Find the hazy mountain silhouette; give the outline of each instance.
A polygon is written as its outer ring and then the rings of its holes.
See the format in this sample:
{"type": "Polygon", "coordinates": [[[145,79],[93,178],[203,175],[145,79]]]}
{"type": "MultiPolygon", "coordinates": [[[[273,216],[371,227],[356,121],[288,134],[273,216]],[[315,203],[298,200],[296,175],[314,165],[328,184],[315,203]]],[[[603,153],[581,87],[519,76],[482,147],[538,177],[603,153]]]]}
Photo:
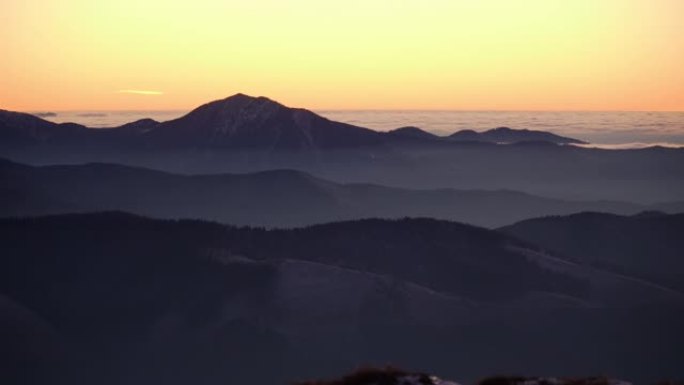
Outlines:
{"type": "Polygon", "coordinates": [[[144,134],[160,125],[161,123],[152,119],[145,118],[147,119],[142,119],[119,126],[115,130],[129,133],[134,135],[137,134],[144,134]]]}
{"type": "Polygon", "coordinates": [[[513,191],[455,190],[451,189],[431,190],[410,190],[366,184],[341,184],[321,179],[299,171],[277,170],[246,174],[228,174],[187,176],[111,164],[97,164],[33,167],[0,159],[0,216],[19,216],[107,210],[122,210],[162,218],[175,218],[186,217],[207,219],[240,225],[271,226],[298,226],[347,219],[370,218],[430,217],[453,220],[489,227],[496,227],[539,216],[567,214],[590,210],[627,214],[634,214],[649,207],[624,202],[602,201],[568,201],[544,198],[513,191]]]}
{"type": "Polygon", "coordinates": [[[40,118],[56,117],[58,114],[54,112],[49,112],[49,111],[47,112],[33,112],[32,115],[34,115],[40,118]]]}
{"type": "Polygon", "coordinates": [[[50,142],[77,141],[90,132],[86,127],[73,123],[56,124],[40,118],[31,114],[9,111],[0,109],[0,147],[8,147],[18,145],[26,145],[39,144],[50,142]]]}
{"type": "Polygon", "coordinates": [[[237,172],[241,173],[285,168],[301,170],[333,181],[379,184],[406,188],[509,189],[537,195],[576,200],[614,200],[650,203],[680,200],[684,193],[684,149],[651,148],[635,150],[607,150],[555,144],[569,141],[551,133],[506,129],[494,129],[482,134],[496,142],[465,140],[432,136],[417,128],[406,128],[384,133],[329,120],[303,109],[289,108],[263,97],[257,98],[239,94],[209,103],[176,120],[158,123],[145,120],[110,129],[88,129],[80,125],[51,123],[30,115],[3,111],[0,116],[0,156],[26,163],[39,164],[103,162],[140,166],[173,172],[197,174],[237,172]],[[511,144],[497,144],[500,140],[511,144]]]}
{"type": "Polygon", "coordinates": [[[299,378],[327,377],[361,363],[395,363],[466,380],[508,370],[566,373],[602,372],[625,378],[648,381],[681,373],[682,295],[639,280],[572,263],[498,232],[454,223],[423,219],[394,221],[368,220],[332,224],[293,230],[272,230],[227,227],[205,222],[152,220],[120,213],[104,213],[23,219],[0,219],[0,325],[12,325],[12,343],[2,343],[3,365],[19,358],[35,364],[10,367],[0,373],[4,383],[26,383],[27,373],[39,383],[168,384],[282,383],[299,378]]]}
{"type": "MultiPolygon", "coordinates": [[[[284,150],[314,150],[376,146],[399,139],[436,142],[447,139],[427,132],[417,127],[403,127],[384,133],[348,124],[331,121],[305,109],[288,107],[265,97],[254,97],[242,94],[238,94],[205,104],[177,119],[161,123],[150,119],[144,119],[108,129],[96,129],[86,131],[84,126],[71,123],[57,124],[41,119],[34,115],[0,110],[0,134],[4,137],[21,136],[40,142],[67,137],[73,140],[74,130],[81,134],[92,134],[105,132],[138,137],[134,142],[175,147],[226,148],[284,150]]],[[[558,144],[585,143],[579,140],[562,137],[545,131],[517,130],[501,127],[480,133],[464,129],[447,137],[452,140],[481,141],[496,143],[512,143],[524,141],[544,141],[558,144]]]]}
{"type": "Polygon", "coordinates": [[[411,126],[406,127],[401,127],[387,132],[386,135],[396,139],[403,140],[411,141],[415,140],[426,141],[434,141],[439,140],[444,138],[441,137],[423,130],[417,127],[411,126]]]}
{"type": "Polygon", "coordinates": [[[478,133],[472,130],[462,130],[450,135],[448,139],[463,141],[477,141],[497,143],[535,142],[548,142],[558,144],[586,144],[586,142],[577,139],[560,136],[549,132],[523,129],[513,129],[506,127],[499,127],[478,133]]]}
{"type": "Polygon", "coordinates": [[[684,212],[684,201],[679,200],[681,201],[665,202],[657,203],[652,206],[652,209],[656,211],[660,211],[668,213],[679,213],[684,212]]]}
{"type": "Polygon", "coordinates": [[[671,215],[655,212],[647,212],[633,216],[623,216],[600,213],[581,213],[563,217],[548,217],[527,220],[502,228],[502,231],[537,244],[555,253],[559,253],[580,262],[625,273],[634,276],[643,277],[658,283],[684,291],[684,236],[684,214],[671,215]]]}

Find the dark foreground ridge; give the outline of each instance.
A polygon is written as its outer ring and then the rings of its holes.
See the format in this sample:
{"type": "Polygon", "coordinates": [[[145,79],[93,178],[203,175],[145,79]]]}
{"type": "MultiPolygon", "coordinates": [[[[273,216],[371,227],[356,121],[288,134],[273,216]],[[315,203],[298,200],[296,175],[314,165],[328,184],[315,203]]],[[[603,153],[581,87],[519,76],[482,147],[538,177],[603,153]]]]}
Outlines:
{"type": "MultiPolygon", "coordinates": [[[[368,367],[359,369],[338,379],[332,380],[319,380],[296,382],[292,385],[459,385],[458,383],[420,372],[413,372],[391,367],[379,368],[368,367]]],[[[537,377],[509,376],[492,376],[477,381],[477,385],[632,385],[629,382],[602,376],[579,378],[537,377]]],[[[676,385],[675,382],[662,381],[658,384],[676,385]]]]}
{"type": "Polygon", "coordinates": [[[646,279],[680,291],[684,291],[684,258],[682,258],[684,247],[684,214],[671,215],[650,211],[631,216],[614,215],[603,213],[581,213],[565,216],[554,216],[525,220],[501,229],[503,232],[538,245],[556,254],[563,255],[579,262],[646,279]]]}
{"type": "Polygon", "coordinates": [[[496,372],[600,373],[644,383],[681,374],[681,348],[684,344],[684,295],[647,281],[580,264],[499,232],[451,222],[423,219],[350,221],[290,230],[239,228],[200,221],[154,220],[118,212],[0,220],[0,337],[1,383],[6,384],[168,384],[172,385],[244,383],[283,384],[296,378],[330,378],[362,363],[416,367],[467,383],[496,372]]]}
{"type": "Polygon", "coordinates": [[[372,384],[381,385],[435,385],[439,384],[446,385],[448,384],[432,377],[425,373],[413,372],[391,367],[379,368],[372,368],[360,368],[353,372],[338,379],[332,380],[312,380],[308,381],[294,382],[293,385],[368,385],[372,384]]]}

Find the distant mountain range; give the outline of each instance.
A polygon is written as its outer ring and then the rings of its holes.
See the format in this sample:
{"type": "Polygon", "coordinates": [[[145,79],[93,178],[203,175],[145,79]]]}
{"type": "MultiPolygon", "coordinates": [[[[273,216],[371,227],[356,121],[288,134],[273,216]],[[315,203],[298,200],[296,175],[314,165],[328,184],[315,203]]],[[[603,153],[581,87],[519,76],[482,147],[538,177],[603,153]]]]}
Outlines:
{"type": "Polygon", "coordinates": [[[290,108],[269,99],[239,94],[201,106],[180,118],[165,122],[143,119],[110,129],[94,129],[72,123],[56,124],[28,114],[0,111],[0,384],[115,385],[180,384],[280,384],[346,372],[361,363],[391,363],[470,382],[490,374],[522,372],[535,375],[598,374],[644,383],[682,374],[684,307],[684,213],[684,197],[684,149],[603,150],[575,146],[584,142],[546,132],[498,128],[484,132],[462,131],[443,138],[414,127],[404,127],[384,133],[326,119],[304,109],[290,108]]]}
{"type": "Polygon", "coordinates": [[[372,130],[329,120],[305,109],[289,108],[264,97],[254,97],[238,94],[227,98],[208,103],[177,119],[161,122],[145,119],[109,129],[92,129],[76,124],[56,124],[29,114],[0,110],[0,138],[4,147],[52,144],[79,146],[100,146],[123,145],[129,148],[176,149],[196,149],[201,148],[216,149],[286,151],[309,151],[382,145],[385,141],[383,134],[372,130]]]}
{"type": "Polygon", "coordinates": [[[341,184],[318,178],[302,172],[289,170],[276,170],[247,174],[228,174],[187,176],[119,165],[97,164],[34,167],[0,159],[0,216],[20,216],[108,210],[122,210],[160,218],[199,218],[239,225],[266,226],[298,226],[342,220],[376,217],[381,218],[428,217],[452,220],[488,227],[497,227],[538,216],[568,214],[583,211],[599,211],[623,214],[632,214],[647,210],[666,209],[672,212],[684,212],[684,204],[669,204],[650,206],[614,201],[572,201],[545,198],[513,191],[456,190],[452,189],[430,190],[411,190],[367,184],[341,184]]]}
{"type": "MultiPolygon", "coordinates": [[[[106,131],[110,135],[114,134],[128,137],[132,143],[175,148],[218,148],[288,150],[318,150],[383,145],[398,139],[406,139],[438,141],[459,140],[498,143],[512,143],[530,141],[545,141],[558,144],[585,143],[579,140],[559,136],[547,132],[498,128],[479,134],[473,131],[460,131],[448,137],[439,137],[415,127],[406,127],[385,133],[377,132],[369,129],[332,121],[305,109],[287,107],[265,97],[252,97],[241,93],[202,105],[180,118],[165,122],[146,119],[109,129],[97,129],[99,133],[106,131]]],[[[59,142],[65,140],[76,140],[95,132],[73,123],[55,124],[29,114],[0,110],[0,137],[6,145],[10,143],[21,144],[59,142]]]]}
{"type": "MultiPolygon", "coordinates": [[[[576,262],[500,232],[431,219],[365,220],[330,224],[294,230],[270,230],[228,227],[206,222],[153,220],[121,213],[100,213],[0,220],[0,358],[6,370],[0,371],[2,383],[103,384],[169,384],[284,383],[298,379],[324,377],[354,368],[358,362],[417,366],[464,382],[501,372],[603,373],[641,383],[681,374],[681,347],[684,342],[684,294],[647,281],[576,262]]],[[[659,228],[670,233],[681,231],[678,219],[659,228]]]]}
{"type": "Polygon", "coordinates": [[[627,201],[651,204],[679,200],[684,196],[684,149],[649,148],[636,150],[612,150],[583,148],[567,144],[580,143],[578,139],[566,138],[546,132],[500,128],[478,133],[461,131],[449,137],[439,137],[415,127],[404,127],[385,133],[329,120],[304,109],[289,108],[267,98],[239,94],[200,106],[183,117],[165,122],[144,119],[111,129],[90,129],[73,123],[57,124],[26,114],[0,110],[0,157],[30,164],[116,163],[186,174],[242,173],[278,169],[296,169],[336,182],[370,183],[403,188],[513,190],[568,200],[600,200],[627,201]]]}

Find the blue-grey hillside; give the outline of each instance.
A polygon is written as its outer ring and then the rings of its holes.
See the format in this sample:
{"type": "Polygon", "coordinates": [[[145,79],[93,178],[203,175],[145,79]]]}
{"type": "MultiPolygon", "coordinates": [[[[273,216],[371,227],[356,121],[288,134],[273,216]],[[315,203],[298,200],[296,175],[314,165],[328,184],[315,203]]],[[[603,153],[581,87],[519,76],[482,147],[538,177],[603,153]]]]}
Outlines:
{"type": "Polygon", "coordinates": [[[219,221],[228,224],[274,227],[291,227],[334,221],[375,217],[380,218],[424,217],[452,220],[488,227],[497,227],[538,216],[569,214],[584,211],[599,211],[620,214],[632,214],[648,209],[648,206],[616,201],[578,201],[546,198],[508,190],[464,190],[448,189],[422,190],[395,188],[371,184],[337,183],[294,170],[272,170],[246,174],[186,175],[174,174],[141,168],[109,164],[64,165],[35,167],[0,159],[0,216],[29,216],[75,212],[90,212],[102,210],[122,210],[159,218],[194,218],[219,221]]]}

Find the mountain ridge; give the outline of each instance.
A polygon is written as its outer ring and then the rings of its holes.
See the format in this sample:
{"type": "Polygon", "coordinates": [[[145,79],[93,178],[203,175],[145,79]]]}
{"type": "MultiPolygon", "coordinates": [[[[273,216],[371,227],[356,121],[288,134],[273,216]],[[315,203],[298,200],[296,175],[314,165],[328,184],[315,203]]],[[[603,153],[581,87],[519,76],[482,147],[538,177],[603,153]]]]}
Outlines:
{"type": "MultiPolygon", "coordinates": [[[[471,130],[463,130],[445,137],[434,135],[416,127],[403,127],[387,132],[379,132],[366,128],[330,120],[304,108],[292,108],[263,96],[254,97],[241,93],[200,105],[181,117],[169,121],[157,122],[151,119],[142,119],[116,127],[93,129],[98,131],[143,138],[146,143],[166,146],[199,145],[216,147],[239,148],[267,147],[273,149],[294,149],[341,148],[359,146],[375,146],[395,140],[444,141],[478,141],[496,143],[512,143],[524,141],[546,141],[557,144],[586,143],[580,140],[559,136],[546,131],[517,130],[501,127],[478,133],[471,130]]],[[[93,133],[85,130],[87,127],[73,123],[56,124],[32,114],[0,110],[0,136],[3,130],[19,131],[22,125],[30,129],[26,136],[43,141],[52,137],[48,131],[64,127],[63,132],[67,127],[82,134],[93,133]]],[[[55,131],[53,136],[58,137],[63,133],[55,131]]]]}
{"type": "MultiPolygon", "coordinates": [[[[584,373],[600,369],[629,379],[653,381],[653,377],[681,373],[681,348],[684,299],[649,285],[575,265],[560,269],[530,255],[537,247],[499,232],[451,222],[423,219],[351,221],[292,230],[241,228],[194,220],[158,220],[117,212],[0,220],[0,324],[10,326],[15,335],[32,335],[33,345],[13,338],[0,347],[0,353],[27,360],[31,376],[45,376],[44,384],[168,384],[283,383],[306,374],[312,378],[341,372],[357,362],[411,364],[452,377],[470,379],[523,367],[545,372],[584,373]],[[653,357],[655,351],[659,355],[647,368],[636,364],[653,357]],[[41,333],[41,325],[51,325],[51,334],[41,333]]],[[[0,374],[6,383],[22,383],[21,371],[11,382],[13,372],[0,374]]],[[[0,336],[9,335],[3,327],[0,336]]]]}
{"type": "Polygon", "coordinates": [[[305,110],[288,108],[266,98],[261,99],[242,95],[208,103],[181,118],[168,122],[140,121],[122,128],[94,129],[32,120],[42,127],[37,133],[22,128],[21,120],[8,113],[0,113],[0,156],[31,164],[53,164],[98,162],[127,164],[186,174],[252,172],[267,169],[297,169],[339,182],[375,183],[405,188],[445,188],[494,190],[504,188],[568,200],[609,200],[638,202],[642,204],[680,200],[684,189],[684,149],[651,148],[610,150],[558,144],[533,138],[506,144],[495,142],[460,140],[431,136],[416,128],[383,133],[328,120],[305,110]]]}
{"type": "MultiPolygon", "coordinates": [[[[352,221],[292,230],[270,230],[229,226],[197,220],[157,220],[120,212],[31,217],[0,219],[0,312],[1,336],[32,335],[32,344],[16,338],[2,341],[0,352],[31,364],[21,368],[50,384],[169,384],[282,383],[304,375],[311,378],[338,373],[357,362],[411,364],[450,376],[468,379],[524,367],[546,372],[585,373],[600,369],[642,382],[680,371],[684,299],[650,286],[575,265],[560,270],[526,254],[537,247],[499,232],[456,223],[426,219],[352,221]],[[659,353],[646,369],[641,364],[655,354],[659,353]],[[42,332],[42,325],[50,325],[50,333],[42,332]]],[[[0,379],[8,383],[26,383],[24,371],[0,372],[0,379]]]]}
{"type": "Polygon", "coordinates": [[[0,215],[34,215],[108,209],[119,209],[162,218],[195,217],[235,224],[284,227],[307,225],[345,219],[367,218],[432,217],[495,227],[510,224],[526,218],[591,210],[597,210],[634,215],[651,207],[617,201],[571,201],[548,198],[512,190],[405,189],[365,183],[338,183],[299,170],[273,169],[250,173],[183,175],[143,168],[115,164],[97,163],[73,165],[29,166],[0,158],[0,194],[3,198],[0,215]],[[279,193],[279,199],[273,199],[273,192],[279,193]]]}
{"type": "Polygon", "coordinates": [[[273,149],[317,149],[367,145],[372,146],[381,144],[380,136],[377,132],[364,128],[332,121],[305,109],[287,107],[266,97],[253,97],[240,93],[229,97],[203,104],[182,117],[162,123],[145,134],[148,140],[174,141],[182,138],[185,142],[222,147],[265,147],[273,149]]]}
{"type": "Polygon", "coordinates": [[[681,257],[681,251],[684,247],[680,234],[684,231],[684,213],[674,214],[654,213],[652,210],[629,216],[592,212],[585,212],[562,216],[550,216],[525,220],[499,229],[506,233],[539,245],[550,251],[587,264],[647,279],[665,286],[684,292],[684,261],[681,257]]]}

